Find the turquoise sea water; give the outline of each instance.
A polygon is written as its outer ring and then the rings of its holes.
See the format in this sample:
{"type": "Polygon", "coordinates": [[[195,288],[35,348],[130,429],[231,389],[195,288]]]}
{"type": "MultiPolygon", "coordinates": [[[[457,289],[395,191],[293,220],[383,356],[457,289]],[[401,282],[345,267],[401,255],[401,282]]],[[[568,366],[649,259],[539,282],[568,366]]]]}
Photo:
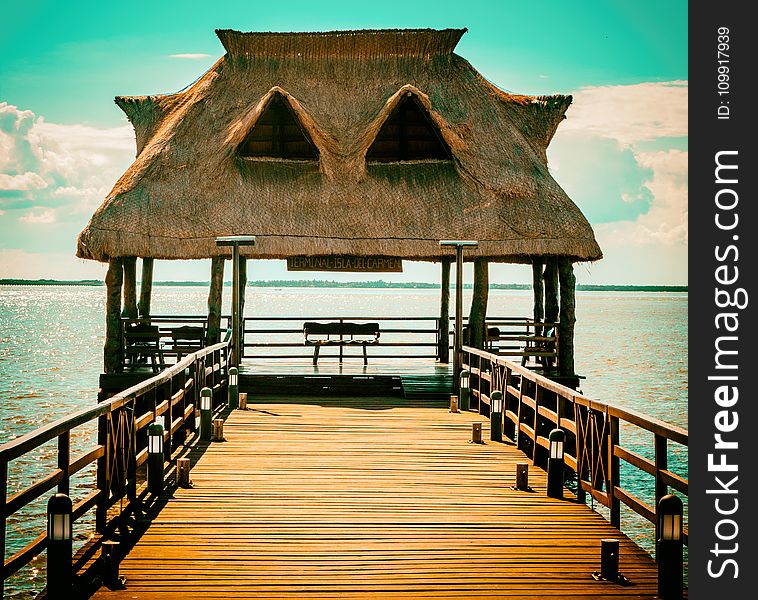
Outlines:
{"type": "MultiPolygon", "coordinates": [[[[104,339],[105,288],[101,287],[66,287],[0,286],[0,444],[95,401],[104,339]]],[[[627,406],[682,427],[687,428],[687,294],[674,293],[577,292],[576,371],[585,377],[581,390],[590,397],[627,406]]],[[[250,316],[437,316],[440,290],[248,288],[245,313],[250,316]]],[[[202,287],[156,287],[153,291],[153,314],[205,314],[208,289],[202,287]]],[[[52,467],[56,445],[48,443],[33,454],[11,462],[8,489],[9,496],[52,467]]],[[[8,556],[38,534],[45,502],[39,502],[8,521],[8,556]]],[[[498,316],[528,316],[531,312],[531,292],[495,290],[491,291],[488,314],[498,316]]],[[[10,581],[5,590],[9,597],[25,597],[44,584],[44,557],[10,581]]],[[[622,528],[648,550],[653,548],[653,528],[627,510],[622,513],[622,528]]],[[[651,503],[653,479],[631,468],[622,471],[622,485],[651,503]]],[[[621,444],[652,458],[652,437],[633,427],[621,427],[621,444]]],[[[687,476],[687,451],[671,445],[670,469],[687,476]]],[[[80,428],[72,438],[72,457],[93,440],[93,429],[80,428]]],[[[73,495],[84,495],[93,483],[93,470],[81,472],[74,480],[73,495]]],[[[77,533],[79,543],[87,536],[85,523],[77,533]]],[[[223,306],[230,306],[227,288],[223,306]]],[[[467,311],[469,290],[463,297],[467,311]]]]}

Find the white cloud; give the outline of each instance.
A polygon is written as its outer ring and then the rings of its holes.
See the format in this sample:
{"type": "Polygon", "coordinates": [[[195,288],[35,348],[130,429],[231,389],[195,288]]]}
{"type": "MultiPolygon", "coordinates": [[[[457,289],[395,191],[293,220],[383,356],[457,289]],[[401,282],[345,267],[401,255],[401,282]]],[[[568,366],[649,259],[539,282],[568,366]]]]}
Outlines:
{"type": "Polygon", "coordinates": [[[601,86],[583,88],[573,94],[573,103],[567,114],[567,120],[559,130],[564,132],[575,131],[616,139],[623,145],[631,145],[664,137],[680,137],[688,135],[688,81],[672,81],[668,82],[649,82],[630,85],[601,86]]]}
{"type": "Polygon", "coordinates": [[[35,207],[35,209],[23,215],[19,218],[20,221],[29,224],[49,224],[56,221],[56,215],[53,209],[35,207]]]}
{"type": "MultiPolygon", "coordinates": [[[[630,152],[639,169],[650,174],[640,182],[640,189],[649,192],[653,199],[646,211],[631,219],[592,224],[605,259],[587,269],[595,281],[626,283],[687,283],[688,205],[688,152],[669,138],[684,138],[688,135],[687,108],[688,82],[682,81],[583,88],[574,94],[574,102],[556,136],[563,146],[588,147],[588,141],[606,148],[608,139],[616,141],[620,152],[630,152]]],[[[592,172],[602,171],[603,165],[596,162],[585,167],[592,172]]],[[[560,176],[569,177],[560,171],[560,164],[551,164],[551,168],[560,176]]],[[[581,190],[574,192],[581,207],[581,190]]],[[[621,199],[635,200],[633,193],[621,199]]]]}
{"type": "Polygon", "coordinates": [[[203,59],[211,57],[211,54],[199,53],[186,53],[182,54],[173,54],[168,56],[171,58],[181,59],[198,60],[203,59]]]}
{"type": "Polygon", "coordinates": [[[0,190],[12,190],[21,191],[39,189],[47,187],[48,183],[36,173],[29,171],[22,174],[12,175],[0,173],[0,190]]]}
{"type": "MultiPolygon", "coordinates": [[[[0,103],[0,190],[14,190],[13,206],[5,205],[3,209],[55,208],[58,217],[64,218],[91,212],[99,205],[134,157],[134,134],[130,125],[113,128],[98,128],[80,124],[64,125],[46,122],[41,116],[5,103],[0,103]]],[[[48,222],[39,219],[49,219],[51,215],[38,211],[23,214],[24,223],[48,222]]]]}

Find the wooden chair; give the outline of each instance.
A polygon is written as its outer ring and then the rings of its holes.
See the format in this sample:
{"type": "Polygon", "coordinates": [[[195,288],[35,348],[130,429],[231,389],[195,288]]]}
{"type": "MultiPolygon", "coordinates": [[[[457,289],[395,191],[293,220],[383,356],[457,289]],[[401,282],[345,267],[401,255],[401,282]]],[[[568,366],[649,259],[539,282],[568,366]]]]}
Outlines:
{"type": "Polygon", "coordinates": [[[184,355],[191,354],[203,348],[206,335],[204,326],[183,326],[171,330],[172,346],[172,351],[177,353],[177,360],[181,360],[184,355]]]}
{"type": "Polygon", "coordinates": [[[124,331],[124,352],[125,364],[129,364],[129,371],[133,372],[139,363],[150,361],[154,373],[165,367],[165,360],[158,327],[147,323],[135,322],[125,324],[124,331]]]}

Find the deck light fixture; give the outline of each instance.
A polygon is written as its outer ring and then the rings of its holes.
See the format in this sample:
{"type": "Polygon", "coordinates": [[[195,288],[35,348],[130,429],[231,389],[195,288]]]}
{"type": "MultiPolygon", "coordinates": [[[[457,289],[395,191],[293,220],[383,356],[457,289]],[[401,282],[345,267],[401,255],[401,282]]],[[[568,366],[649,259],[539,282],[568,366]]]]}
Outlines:
{"type": "MultiPolygon", "coordinates": [[[[471,240],[441,240],[439,243],[440,247],[451,247],[455,248],[456,254],[456,286],[455,309],[454,350],[453,372],[454,378],[457,378],[461,370],[462,358],[462,317],[463,295],[463,252],[464,248],[478,248],[478,242],[471,240]]],[[[461,410],[467,410],[468,408],[461,402],[461,410]]]]}
{"type": "Polygon", "coordinates": [[[620,554],[619,550],[620,544],[618,539],[612,538],[601,539],[601,562],[600,571],[596,571],[592,573],[592,578],[598,581],[605,581],[614,582],[627,587],[631,582],[624,575],[619,572],[619,560],[620,554]]]}
{"type": "Polygon", "coordinates": [[[111,590],[125,589],[126,578],[119,575],[119,567],[118,552],[120,543],[112,540],[104,540],[102,543],[102,551],[100,561],[103,582],[106,587],[111,590]]]}
{"type": "Polygon", "coordinates": [[[211,441],[212,431],[212,389],[205,387],[201,389],[200,406],[200,439],[203,441],[211,441]]]}
{"type": "Polygon", "coordinates": [[[459,411],[459,399],[458,395],[451,395],[450,398],[450,408],[449,412],[454,413],[458,413],[459,411]]]}
{"type": "Polygon", "coordinates": [[[491,435],[491,441],[502,442],[502,393],[496,390],[491,393],[490,401],[491,405],[490,415],[491,435]]]}
{"type": "Polygon", "coordinates": [[[459,410],[466,411],[470,409],[470,372],[467,370],[461,370],[459,378],[459,410]]]}
{"type": "Polygon", "coordinates": [[[528,477],[529,467],[528,463],[516,463],[516,479],[514,489],[521,491],[532,491],[528,483],[529,475],[528,477]]]}
{"type": "Polygon", "coordinates": [[[73,577],[72,562],[72,502],[68,494],[56,493],[47,502],[47,586],[48,596],[55,598],[61,598],[68,597],[71,589],[73,577]]]}
{"type": "Polygon", "coordinates": [[[564,452],[565,434],[559,427],[551,431],[549,435],[549,455],[547,473],[547,497],[563,499],[564,452]]]}
{"type": "Polygon", "coordinates": [[[481,444],[483,443],[482,438],[482,422],[473,422],[472,425],[472,436],[471,443],[481,444]]]}
{"type": "Polygon", "coordinates": [[[220,247],[231,246],[232,250],[233,271],[232,292],[232,353],[231,360],[232,366],[238,367],[241,359],[240,320],[240,277],[239,270],[240,246],[254,246],[256,242],[255,236],[249,235],[233,235],[229,236],[221,236],[216,238],[216,245],[220,247]]]}
{"type": "Polygon", "coordinates": [[[656,557],[658,565],[658,596],[664,600],[678,600],[682,598],[683,580],[683,551],[682,528],[683,505],[681,499],[677,495],[669,494],[661,498],[658,504],[658,535],[656,557]]]}
{"type": "Polygon", "coordinates": [[[239,405],[238,371],[237,367],[232,367],[229,369],[228,382],[228,404],[230,409],[237,409],[239,405]]]}
{"type": "Polygon", "coordinates": [[[149,425],[147,429],[148,441],[148,462],[147,469],[148,491],[153,494],[159,494],[163,491],[164,475],[164,428],[162,422],[157,421],[149,425]]]}

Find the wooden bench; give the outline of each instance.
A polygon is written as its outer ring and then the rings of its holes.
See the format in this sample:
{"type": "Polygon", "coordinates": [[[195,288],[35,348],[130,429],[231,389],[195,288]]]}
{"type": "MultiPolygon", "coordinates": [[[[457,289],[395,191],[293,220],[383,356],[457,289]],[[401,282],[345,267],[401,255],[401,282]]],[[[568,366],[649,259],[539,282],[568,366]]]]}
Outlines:
{"type": "MultiPolygon", "coordinates": [[[[307,322],[303,324],[304,341],[305,345],[314,346],[313,365],[317,364],[320,348],[324,346],[337,346],[362,345],[364,365],[367,365],[367,345],[378,344],[380,335],[378,323],[363,323],[337,322],[324,323],[314,322],[307,322]]],[[[340,352],[340,362],[342,362],[342,356],[340,352]]]]}

